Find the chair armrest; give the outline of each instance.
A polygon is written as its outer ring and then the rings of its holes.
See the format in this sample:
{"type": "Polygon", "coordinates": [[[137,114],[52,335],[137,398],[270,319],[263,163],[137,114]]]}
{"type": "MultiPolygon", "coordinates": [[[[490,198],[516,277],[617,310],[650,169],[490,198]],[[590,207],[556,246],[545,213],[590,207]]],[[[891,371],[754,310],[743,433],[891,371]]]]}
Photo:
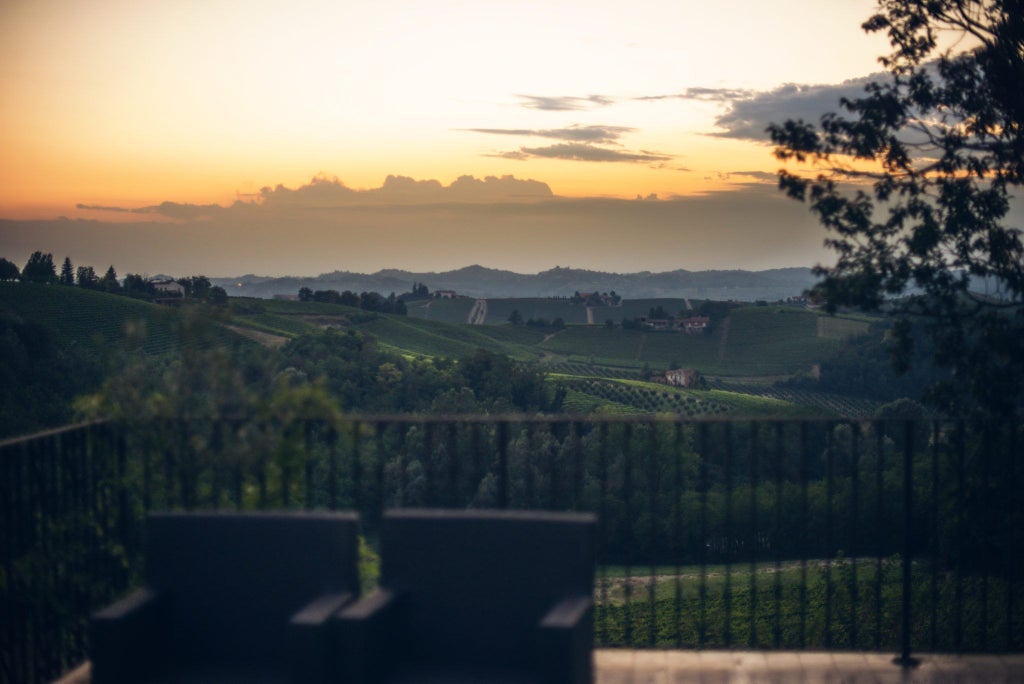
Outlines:
{"type": "Polygon", "coordinates": [[[593,614],[593,599],[588,596],[577,596],[560,601],[542,618],[538,626],[537,651],[537,666],[542,675],[542,681],[546,684],[589,684],[592,680],[593,614]]]}
{"type": "Polygon", "coordinates": [[[161,668],[169,634],[170,603],[167,595],[143,588],[92,614],[90,618],[90,657],[92,664],[92,683],[97,684],[117,684],[143,681],[161,668]]]}
{"type": "Polygon", "coordinates": [[[387,668],[387,653],[403,653],[403,646],[398,624],[401,619],[402,606],[404,602],[402,594],[394,591],[378,589],[366,597],[336,613],[334,617],[337,637],[341,646],[335,671],[344,675],[339,680],[356,684],[365,684],[381,680],[387,668]]]}
{"type": "Polygon", "coordinates": [[[311,684],[318,684],[334,680],[331,671],[331,655],[333,651],[333,631],[330,620],[332,615],[356,599],[353,593],[328,594],[318,597],[294,614],[289,621],[286,634],[287,652],[287,660],[293,682],[307,682],[311,684]]]}

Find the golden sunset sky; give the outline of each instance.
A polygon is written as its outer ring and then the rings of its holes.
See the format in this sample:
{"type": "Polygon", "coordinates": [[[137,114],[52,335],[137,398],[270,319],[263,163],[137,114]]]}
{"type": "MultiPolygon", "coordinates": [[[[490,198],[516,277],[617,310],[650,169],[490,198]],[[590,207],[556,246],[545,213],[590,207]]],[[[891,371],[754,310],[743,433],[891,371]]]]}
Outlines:
{"type": "MultiPolygon", "coordinates": [[[[594,214],[594,201],[654,196],[684,216],[702,216],[710,205],[735,206],[715,266],[729,263],[728,245],[743,243],[747,214],[773,221],[756,199],[767,200],[778,165],[762,132],[766,123],[835,109],[839,94],[857,94],[888,48],[884,37],[866,35],[859,26],[875,8],[872,0],[635,0],[451,1],[407,0],[286,2],[206,0],[4,0],[0,5],[0,214],[0,251],[21,259],[35,236],[59,257],[71,249],[41,228],[34,232],[29,220],[88,219],[106,224],[197,221],[217,232],[242,231],[240,218],[174,210],[182,206],[219,204],[225,211],[238,200],[281,205],[287,188],[293,200],[321,192],[320,209],[352,202],[325,196],[351,188],[363,204],[432,205],[455,195],[433,196],[463,176],[531,179],[546,184],[562,208],[531,219],[530,234],[559,234],[571,246],[594,214]],[[438,183],[417,185],[421,199],[394,199],[388,175],[438,183]]],[[[295,252],[279,263],[237,255],[233,264],[173,258],[164,269],[139,248],[120,253],[121,269],[298,272],[381,267],[446,268],[474,262],[531,271],[574,261],[572,248],[539,259],[536,245],[517,256],[490,240],[478,219],[452,219],[475,245],[426,260],[420,248],[404,254],[397,232],[392,257],[354,263],[295,252]]],[[[573,265],[597,268],[698,268],[683,257],[674,261],[664,252],[723,232],[713,218],[686,224],[683,243],[672,242],[672,218],[661,217],[651,238],[670,242],[624,259],[620,243],[585,252],[573,265]]],[[[772,246],[771,239],[737,267],[811,265],[822,238],[807,216],[797,242],[778,244],[773,259],[752,259],[772,246]]],[[[318,235],[359,228],[350,217],[303,219],[268,209],[256,223],[285,233],[298,222],[318,235]]],[[[111,239],[97,233],[95,242],[76,235],[75,259],[97,259],[111,239]]],[[[486,196],[458,195],[476,202],[518,201],[519,187],[494,183],[486,196]]],[[[794,203],[772,224],[782,237],[806,211],[794,203]]],[[[620,226],[643,232],[650,219],[624,211],[620,226]]],[[[401,230],[417,224],[416,211],[406,205],[401,230]]],[[[443,225],[435,207],[424,225],[443,225]]],[[[518,230],[505,215],[504,229],[518,230]]]]}

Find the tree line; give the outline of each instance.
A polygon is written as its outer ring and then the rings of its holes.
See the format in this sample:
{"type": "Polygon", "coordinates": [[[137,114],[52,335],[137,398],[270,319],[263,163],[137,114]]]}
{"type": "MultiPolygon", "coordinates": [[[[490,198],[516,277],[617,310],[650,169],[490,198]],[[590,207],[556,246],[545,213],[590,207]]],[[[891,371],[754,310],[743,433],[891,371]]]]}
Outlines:
{"type": "MultiPolygon", "coordinates": [[[[143,275],[128,273],[121,282],[114,266],[110,265],[101,277],[92,266],[73,266],[70,257],[66,257],[58,273],[52,254],[36,251],[31,255],[23,268],[18,270],[17,265],[5,258],[0,257],[0,281],[18,281],[28,283],[55,284],[65,286],[73,286],[141,299],[173,298],[180,295],[172,292],[161,292],[151,280],[143,275]]],[[[206,276],[198,275],[174,280],[182,287],[184,298],[198,300],[220,305],[227,304],[227,293],[222,287],[212,285],[206,276]]]]}

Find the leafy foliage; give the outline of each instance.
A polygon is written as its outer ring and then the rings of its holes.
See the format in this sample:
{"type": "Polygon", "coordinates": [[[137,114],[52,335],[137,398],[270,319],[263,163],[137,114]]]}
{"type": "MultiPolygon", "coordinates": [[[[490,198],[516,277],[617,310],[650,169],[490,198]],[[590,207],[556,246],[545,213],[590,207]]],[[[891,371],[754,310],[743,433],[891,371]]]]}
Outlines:
{"type": "Polygon", "coordinates": [[[29,258],[21,273],[21,280],[25,282],[48,283],[56,283],[58,279],[54,263],[52,254],[36,251],[29,258]]]}
{"type": "Polygon", "coordinates": [[[813,163],[823,170],[813,180],[789,171],[780,171],[780,185],[789,195],[807,203],[830,234],[825,243],[837,253],[836,265],[816,269],[825,278],[815,289],[831,310],[848,305],[879,310],[891,297],[903,297],[891,310],[896,320],[893,350],[897,367],[906,367],[913,350],[914,328],[922,328],[933,342],[933,361],[950,373],[932,388],[931,399],[944,409],[1004,415],[1019,408],[1024,384],[1024,251],[1019,230],[1005,224],[1012,191],[1024,182],[1024,10],[1021,0],[879,0],[879,11],[862,26],[868,32],[886,32],[894,51],[881,60],[890,78],[868,85],[864,97],[840,101],[846,114],[824,114],[818,127],[800,120],[769,127],[780,160],[813,163]],[[995,287],[996,296],[983,296],[973,292],[979,279],[995,287]],[[951,49],[940,50],[939,37],[951,34],[960,38],[951,49]]]}

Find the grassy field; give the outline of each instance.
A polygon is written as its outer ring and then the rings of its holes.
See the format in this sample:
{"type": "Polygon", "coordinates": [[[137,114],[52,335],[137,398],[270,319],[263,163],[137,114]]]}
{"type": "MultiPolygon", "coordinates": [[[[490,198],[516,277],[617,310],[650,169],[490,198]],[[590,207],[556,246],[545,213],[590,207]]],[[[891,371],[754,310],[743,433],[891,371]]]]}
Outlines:
{"type": "Polygon", "coordinates": [[[453,299],[439,298],[414,302],[407,305],[407,315],[411,317],[454,324],[466,323],[469,312],[473,308],[475,299],[466,297],[460,297],[453,299]]]}
{"type": "Polygon", "coordinates": [[[491,299],[487,300],[488,309],[486,323],[491,324],[505,324],[513,310],[518,311],[524,321],[531,319],[546,319],[551,321],[559,317],[568,324],[587,324],[586,307],[576,304],[572,304],[570,300],[545,298],[511,298],[509,299],[491,299]]]}

